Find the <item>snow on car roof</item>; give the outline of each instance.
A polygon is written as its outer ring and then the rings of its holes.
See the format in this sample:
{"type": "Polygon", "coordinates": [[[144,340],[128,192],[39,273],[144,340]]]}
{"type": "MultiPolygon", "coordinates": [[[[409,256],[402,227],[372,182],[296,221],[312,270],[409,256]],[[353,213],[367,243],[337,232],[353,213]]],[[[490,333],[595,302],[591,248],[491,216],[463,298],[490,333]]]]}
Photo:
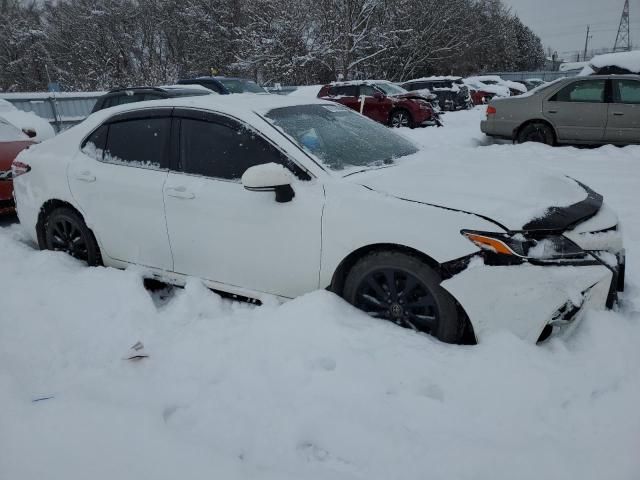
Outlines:
{"type": "MultiPolygon", "coordinates": [[[[640,50],[635,50],[633,51],[612,53],[595,56],[589,63],[585,70],[590,69],[592,74],[596,70],[606,67],[616,67],[627,70],[630,72],[640,73],[640,50]]],[[[584,69],[581,75],[585,75],[584,69]]]]}
{"type": "Polygon", "coordinates": [[[428,77],[423,77],[410,80],[409,80],[403,83],[409,83],[421,81],[455,81],[463,79],[461,78],[463,77],[455,76],[432,76],[428,77]]]}
{"type": "Polygon", "coordinates": [[[330,85],[335,86],[342,86],[363,85],[377,84],[381,83],[392,84],[392,82],[385,80],[353,80],[349,81],[335,81],[330,83],[330,85]]]}

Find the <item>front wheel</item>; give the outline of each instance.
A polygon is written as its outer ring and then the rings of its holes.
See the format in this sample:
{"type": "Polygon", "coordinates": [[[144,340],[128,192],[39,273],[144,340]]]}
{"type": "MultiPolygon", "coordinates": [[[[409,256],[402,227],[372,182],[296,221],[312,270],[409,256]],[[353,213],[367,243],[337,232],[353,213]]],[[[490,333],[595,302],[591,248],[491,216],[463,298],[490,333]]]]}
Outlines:
{"type": "Polygon", "coordinates": [[[360,259],[347,274],[343,291],[343,296],[347,301],[375,318],[387,320],[403,327],[430,334],[447,343],[459,343],[463,340],[464,324],[458,312],[457,304],[451,295],[440,286],[441,280],[439,274],[417,257],[399,252],[384,251],[372,253],[360,259]]]}
{"type": "Polygon", "coordinates": [[[395,111],[391,114],[389,123],[391,127],[396,128],[405,127],[409,127],[413,128],[413,122],[410,114],[408,111],[401,109],[395,111]]]}
{"type": "Polygon", "coordinates": [[[101,257],[98,245],[92,232],[87,226],[81,216],[75,211],[66,207],[61,207],[54,210],[50,213],[44,225],[44,245],[47,250],[62,251],[80,260],[84,261],[90,266],[101,265],[101,257]]]}

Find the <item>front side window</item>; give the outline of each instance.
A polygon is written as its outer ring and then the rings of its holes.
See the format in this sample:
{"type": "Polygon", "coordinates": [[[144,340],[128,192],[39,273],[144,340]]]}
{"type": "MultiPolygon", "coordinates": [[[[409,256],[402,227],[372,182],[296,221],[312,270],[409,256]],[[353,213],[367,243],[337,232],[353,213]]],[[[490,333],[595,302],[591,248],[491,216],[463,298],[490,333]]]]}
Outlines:
{"type": "Polygon", "coordinates": [[[376,87],[383,91],[387,95],[392,96],[407,93],[407,90],[394,84],[383,82],[376,84],[376,87]]]}
{"type": "Polygon", "coordinates": [[[614,103],[635,104],[640,104],[640,82],[632,80],[616,80],[614,83],[614,103]]]}
{"type": "Polygon", "coordinates": [[[295,140],[301,148],[314,155],[329,169],[347,174],[352,171],[394,164],[396,159],[418,152],[412,143],[381,124],[372,121],[340,105],[298,105],[273,109],[267,113],[267,117],[273,124],[295,140]]]}
{"type": "Polygon", "coordinates": [[[105,149],[104,150],[103,161],[111,163],[125,164],[131,166],[146,168],[161,168],[165,162],[163,161],[168,150],[170,126],[171,121],[169,117],[158,117],[154,118],[144,118],[120,121],[109,124],[105,149]]]}
{"type": "Polygon", "coordinates": [[[605,80],[590,80],[586,81],[579,81],[566,86],[557,93],[550,99],[550,101],[584,103],[604,103],[605,99],[605,80]]]}
{"type": "Polygon", "coordinates": [[[283,155],[254,132],[244,127],[232,127],[226,124],[194,119],[182,118],[180,132],[180,145],[179,170],[186,173],[227,180],[239,181],[247,169],[253,166],[272,162],[285,165],[301,177],[300,172],[285,159],[283,155]]]}

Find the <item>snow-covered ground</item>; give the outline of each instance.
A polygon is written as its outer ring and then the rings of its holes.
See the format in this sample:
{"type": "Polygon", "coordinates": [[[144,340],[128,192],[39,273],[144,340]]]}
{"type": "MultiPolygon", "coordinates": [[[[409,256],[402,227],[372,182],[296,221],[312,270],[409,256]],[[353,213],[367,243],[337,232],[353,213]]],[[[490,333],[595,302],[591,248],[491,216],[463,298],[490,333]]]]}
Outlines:
{"type": "Polygon", "coordinates": [[[25,241],[19,225],[4,220],[0,227],[0,480],[245,479],[582,479],[637,479],[640,474],[640,175],[640,147],[585,149],[491,143],[479,132],[480,110],[445,114],[446,126],[402,132],[432,151],[433,168],[453,157],[481,163],[489,157],[507,158],[522,175],[540,166],[571,175],[598,190],[619,214],[623,224],[628,257],[628,286],[618,312],[590,312],[572,337],[533,347],[506,333],[495,334],[476,347],[451,346],[363,315],[328,292],[316,292],[282,305],[255,306],[224,300],[193,280],[183,289],[152,293],[144,288],[139,272],[87,267],[62,254],[37,251],[25,241]],[[149,357],[136,362],[123,359],[138,340],[149,357]]]}

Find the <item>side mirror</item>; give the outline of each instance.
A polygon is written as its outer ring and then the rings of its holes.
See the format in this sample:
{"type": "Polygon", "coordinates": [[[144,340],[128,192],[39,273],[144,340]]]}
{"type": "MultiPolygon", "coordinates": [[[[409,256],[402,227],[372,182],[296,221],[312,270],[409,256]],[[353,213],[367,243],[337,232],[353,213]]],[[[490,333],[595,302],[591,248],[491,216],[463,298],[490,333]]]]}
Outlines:
{"type": "Polygon", "coordinates": [[[373,96],[378,100],[383,100],[385,97],[385,95],[378,91],[375,91],[373,96]]]}
{"type": "Polygon", "coordinates": [[[275,163],[268,163],[266,164],[258,165],[248,168],[244,173],[241,180],[243,185],[246,190],[259,192],[272,191],[276,193],[276,202],[283,203],[291,201],[294,197],[295,193],[291,185],[292,181],[292,174],[284,167],[275,163]]]}

